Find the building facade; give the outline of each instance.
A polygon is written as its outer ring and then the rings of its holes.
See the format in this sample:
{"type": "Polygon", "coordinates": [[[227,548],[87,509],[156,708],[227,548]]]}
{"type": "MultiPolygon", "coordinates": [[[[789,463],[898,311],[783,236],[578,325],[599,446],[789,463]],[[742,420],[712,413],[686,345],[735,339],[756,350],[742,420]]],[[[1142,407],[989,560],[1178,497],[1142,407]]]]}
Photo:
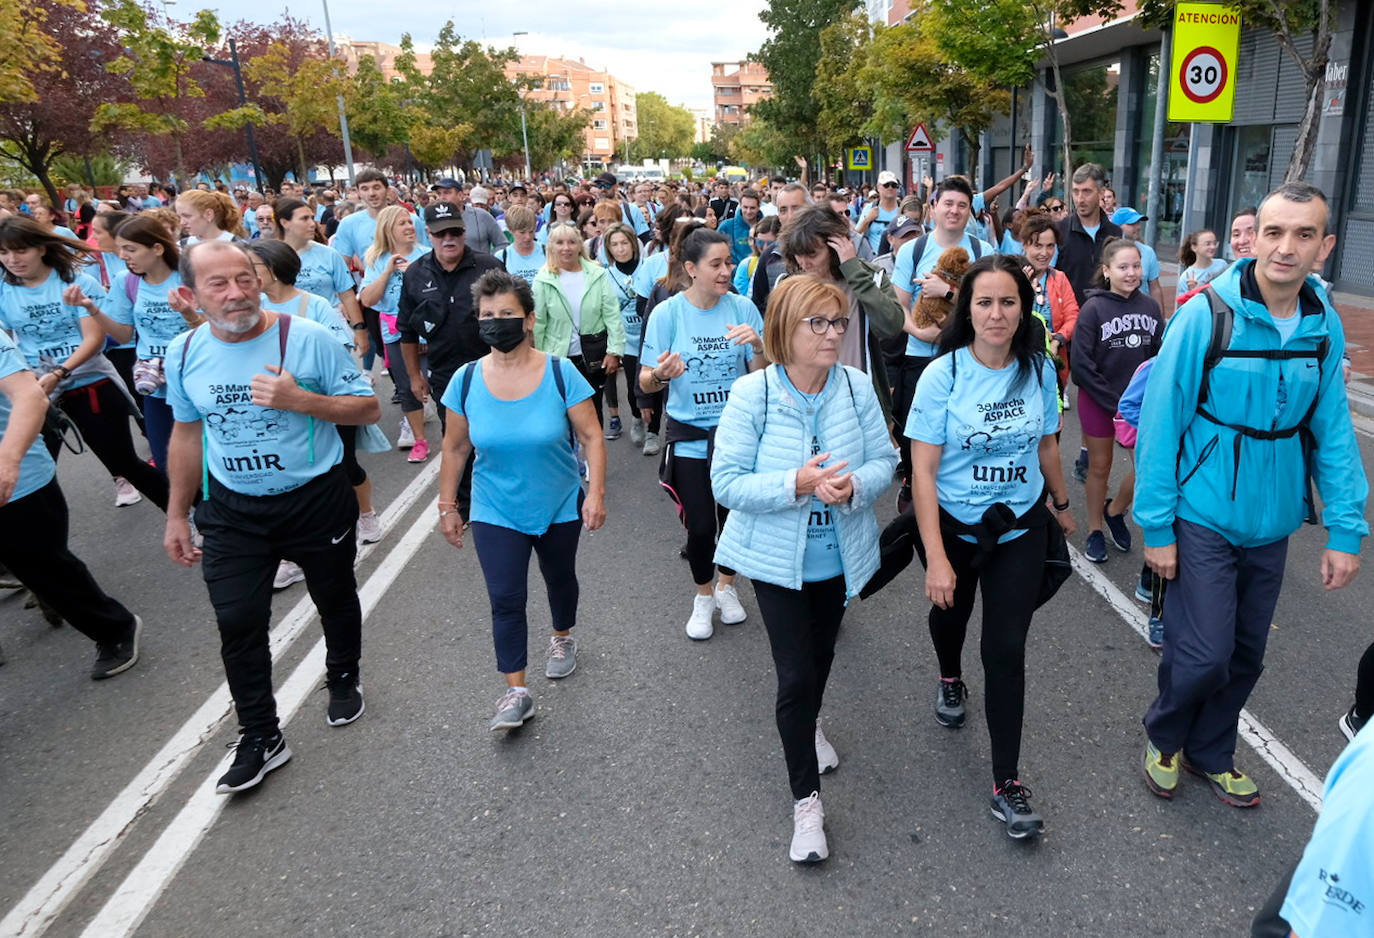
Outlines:
{"type": "Polygon", "coordinates": [[[757,62],[747,60],[735,62],[713,62],[711,80],[713,93],[714,123],[744,127],[750,123],[748,107],[772,96],[772,86],[766,69],[757,62]]]}
{"type": "Polygon", "coordinates": [[[585,132],[583,165],[603,165],[615,161],[617,153],[625,153],[625,142],[638,136],[635,89],[605,70],[588,66],[583,58],[573,59],[526,55],[505,67],[507,78],[536,78],[540,84],[525,93],[526,100],[544,102],[566,112],[579,108],[590,111],[592,116],[585,132]]]}

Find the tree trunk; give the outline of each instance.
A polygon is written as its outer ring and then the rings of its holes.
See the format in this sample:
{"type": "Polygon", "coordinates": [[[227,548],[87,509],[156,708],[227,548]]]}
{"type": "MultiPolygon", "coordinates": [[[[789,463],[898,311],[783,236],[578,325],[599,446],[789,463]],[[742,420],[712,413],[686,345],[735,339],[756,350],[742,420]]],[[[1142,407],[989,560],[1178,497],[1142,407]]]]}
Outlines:
{"type": "Polygon", "coordinates": [[[185,189],[188,177],[186,170],[181,134],[174,131],[172,135],[174,144],[177,169],[176,191],[179,193],[185,189]]]}
{"type": "Polygon", "coordinates": [[[1052,94],[1057,105],[1063,132],[1063,149],[1064,169],[1062,175],[1065,185],[1065,191],[1068,192],[1071,186],[1073,169],[1071,150],[1071,123],[1068,111],[1062,77],[1052,38],[1048,48],[1055,87],[1052,94]]]}
{"type": "Polygon", "coordinates": [[[1326,66],[1326,57],[1319,62],[1309,61],[1306,65],[1305,107],[1299,126],[1294,150],[1285,175],[1285,183],[1302,181],[1307,175],[1320,128],[1326,66]]]}
{"type": "Polygon", "coordinates": [[[51,205],[59,209],[62,203],[55,185],[50,178],[48,168],[52,160],[63,152],[60,148],[55,148],[51,141],[40,142],[31,138],[11,140],[18,149],[12,155],[21,166],[33,174],[47,194],[51,205]]]}
{"type": "Polygon", "coordinates": [[[306,184],[308,177],[308,173],[303,142],[301,135],[297,134],[295,139],[298,161],[298,170],[297,183],[302,185],[306,184]]]}

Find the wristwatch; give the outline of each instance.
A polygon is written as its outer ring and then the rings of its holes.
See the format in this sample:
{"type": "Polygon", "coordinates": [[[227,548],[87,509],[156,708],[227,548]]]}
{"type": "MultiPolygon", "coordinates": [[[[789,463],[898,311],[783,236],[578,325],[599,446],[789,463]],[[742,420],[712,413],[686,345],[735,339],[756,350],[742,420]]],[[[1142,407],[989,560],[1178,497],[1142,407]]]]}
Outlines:
{"type": "Polygon", "coordinates": [[[955,295],[953,289],[947,289],[947,290],[944,296],[944,301],[952,301],[955,295]]]}
{"type": "Polygon", "coordinates": [[[65,380],[71,376],[72,372],[64,365],[57,365],[52,371],[52,373],[58,376],[59,380],[65,380]]]}
{"type": "Polygon", "coordinates": [[[368,328],[366,322],[354,322],[350,324],[351,328],[355,331],[363,331],[368,328]]]}

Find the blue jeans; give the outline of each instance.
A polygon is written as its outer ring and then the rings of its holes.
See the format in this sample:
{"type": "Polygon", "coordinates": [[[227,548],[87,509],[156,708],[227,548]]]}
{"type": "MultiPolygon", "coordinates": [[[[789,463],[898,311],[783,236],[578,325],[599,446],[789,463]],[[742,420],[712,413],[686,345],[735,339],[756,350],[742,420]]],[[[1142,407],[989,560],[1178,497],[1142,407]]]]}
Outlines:
{"type": "Polygon", "coordinates": [[[172,410],[166,399],[150,396],[142,396],[145,432],[155,466],[165,474],[167,470],[167,453],[174,420],[172,410]]]}

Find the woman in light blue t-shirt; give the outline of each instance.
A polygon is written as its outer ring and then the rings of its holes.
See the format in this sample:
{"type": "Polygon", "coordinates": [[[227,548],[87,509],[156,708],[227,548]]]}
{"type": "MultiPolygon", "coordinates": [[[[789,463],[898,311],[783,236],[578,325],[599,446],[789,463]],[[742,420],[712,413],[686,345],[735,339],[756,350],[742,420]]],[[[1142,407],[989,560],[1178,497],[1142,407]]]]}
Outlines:
{"type": "Polygon", "coordinates": [[[1039,595],[1053,523],[1071,535],[1074,529],[1055,436],[1060,422],[1056,374],[1045,354],[1044,327],[1033,314],[1033,286],[1012,256],[994,255],[975,262],[963,276],[956,304],[941,333],[939,353],[919,378],[905,434],[912,441],[913,505],[927,561],[925,591],[932,603],[928,622],[941,673],[936,699],[936,722],[955,730],[964,724],[967,692],[961,676],[961,651],[979,584],[983,603],[981,654],[985,679],[984,701],[992,752],[994,787],[991,808],[1013,838],[1037,836],[1044,825],[1030,805],[1030,790],[1021,784],[1018,764],[1025,691],[1025,644],[1039,595]],[[1054,511],[1045,506],[1047,491],[1054,511]]]}
{"type": "Polygon", "coordinates": [[[548,592],[553,631],[548,648],[546,677],[565,678],[575,670],[577,643],[570,633],[576,622],[579,588],[574,564],[582,525],[594,531],[604,524],[605,449],[599,422],[591,402],[592,388],[571,362],[534,348],[535,304],[530,286],[520,277],[498,268],[486,272],[473,287],[480,336],[491,353],[458,369],[440,401],[449,411],[442,449],[438,504],[442,534],[455,548],[463,547],[464,530],[470,526],[489,595],[497,666],[507,683],[488,728],[493,731],[514,729],[533,716],[534,705],[526,684],[528,633],[526,598],[530,553],[537,553],[548,592]],[[455,498],[463,469],[474,452],[470,518],[460,516],[455,498]],[[588,487],[584,496],[571,443],[575,435],[588,465],[588,487]]]}

